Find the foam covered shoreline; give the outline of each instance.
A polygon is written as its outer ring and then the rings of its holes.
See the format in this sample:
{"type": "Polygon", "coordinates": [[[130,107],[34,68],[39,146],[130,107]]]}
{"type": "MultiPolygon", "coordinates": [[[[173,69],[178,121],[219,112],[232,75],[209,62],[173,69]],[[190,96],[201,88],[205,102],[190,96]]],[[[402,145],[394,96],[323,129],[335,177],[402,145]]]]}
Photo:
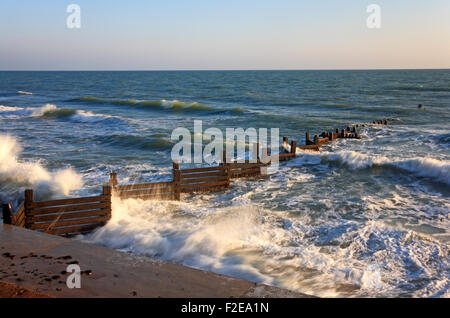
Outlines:
{"type": "Polygon", "coordinates": [[[173,297],[186,298],[227,298],[231,297],[252,298],[278,297],[301,298],[310,296],[265,285],[253,283],[245,280],[228,277],[160,261],[139,257],[97,246],[8,225],[0,224],[0,246],[3,254],[0,258],[0,265],[3,270],[2,281],[50,296],[59,298],[70,297],[133,297],[137,298],[148,297],[153,298],[160,297],[169,298],[173,297]],[[65,283],[68,274],[61,274],[67,269],[67,263],[77,261],[82,271],[89,271],[90,275],[81,275],[81,288],[69,289],[65,283]],[[13,267],[11,265],[15,259],[21,259],[20,263],[13,267]],[[12,275],[13,269],[17,276],[12,275]],[[40,272],[39,276],[33,275],[40,272]]]}

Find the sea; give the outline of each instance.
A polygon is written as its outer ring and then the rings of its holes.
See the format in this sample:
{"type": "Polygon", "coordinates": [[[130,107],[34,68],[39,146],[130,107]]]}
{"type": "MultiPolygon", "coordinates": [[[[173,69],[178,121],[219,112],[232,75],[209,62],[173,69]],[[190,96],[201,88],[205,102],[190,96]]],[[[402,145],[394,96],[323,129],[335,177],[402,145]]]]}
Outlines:
{"type": "Polygon", "coordinates": [[[183,127],[193,131],[194,121],[202,121],[203,129],[216,127],[225,133],[226,128],[279,128],[280,137],[286,136],[302,145],[307,131],[313,136],[324,131],[359,124],[360,139],[339,139],[323,146],[320,153],[298,152],[296,159],[280,164],[278,171],[264,178],[235,180],[229,189],[220,192],[183,194],[180,202],[113,199],[112,219],[102,228],[76,239],[143,256],[323,297],[450,297],[450,216],[450,70],[363,70],[357,71],[174,71],[0,72],[0,201],[17,207],[23,202],[23,190],[33,188],[37,200],[96,195],[108,181],[110,172],[117,172],[120,184],[170,180],[172,176],[171,150],[177,141],[171,138],[174,128],[183,127]],[[389,119],[389,125],[372,125],[373,120],[389,119]]]}

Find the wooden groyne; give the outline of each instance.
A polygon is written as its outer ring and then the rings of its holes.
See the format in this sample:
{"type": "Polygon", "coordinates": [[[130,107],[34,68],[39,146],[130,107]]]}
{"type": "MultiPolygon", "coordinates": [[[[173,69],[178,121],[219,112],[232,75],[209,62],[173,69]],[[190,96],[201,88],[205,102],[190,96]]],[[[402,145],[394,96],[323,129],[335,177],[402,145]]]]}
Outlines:
{"type": "MultiPolygon", "coordinates": [[[[173,161],[172,170],[172,180],[164,182],[157,182],[141,184],[120,184],[116,173],[112,171],[107,185],[102,187],[102,194],[98,196],[74,198],[38,202],[34,200],[34,191],[30,189],[24,191],[24,203],[14,212],[10,204],[3,204],[3,223],[51,234],[66,236],[70,236],[87,233],[105,224],[112,216],[112,197],[116,196],[122,199],[161,200],[169,200],[180,201],[182,193],[207,192],[220,191],[230,188],[232,180],[242,178],[259,178],[267,175],[267,167],[271,165],[269,150],[263,147],[260,155],[259,144],[254,144],[254,151],[257,155],[254,160],[245,160],[241,162],[228,162],[225,151],[223,152],[222,161],[219,165],[215,166],[196,168],[181,169],[179,163],[173,161]]],[[[305,151],[319,151],[322,146],[339,138],[361,139],[358,131],[359,127],[365,127],[365,124],[339,129],[326,131],[314,136],[312,141],[309,131],[306,133],[305,144],[298,146],[296,140],[289,141],[288,137],[283,137],[282,151],[277,155],[280,162],[287,161],[295,158],[298,149],[305,151]]],[[[388,120],[377,120],[372,124],[387,125],[388,120]]]]}
{"type": "Polygon", "coordinates": [[[111,205],[111,187],[104,185],[102,195],[98,196],[75,198],[38,202],[34,200],[34,191],[30,189],[25,191],[24,202],[14,214],[11,204],[3,204],[3,223],[47,233],[67,236],[71,236],[75,234],[86,233],[100,226],[103,226],[111,217],[112,210],[111,205]]]}
{"type": "Polygon", "coordinates": [[[84,197],[38,202],[34,200],[34,190],[26,189],[24,195],[24,202],[14,213],[11,204],[3,204],[3,223],[38,231],[63,236],[70,236],[87,233],[103,225],[111,218],[112,210],[111,202],[113,194],[122,199],[161,200],[174,200],[179,201],[182,193],[205,192],[221,191],[229,188],[232,179],[251,177],[260,177],[264,175],[262,168],[269,164],[259,163],[223,163],[219,166],[188,169],[180,169],[179,163],[173,162],[172,181],[141,184],[120,185],[116,173],[111,173],[108,185],[103,187],[101,196],[84,197]]]}
{"type": "MultiPolygon", "coordinates": [[[[306,151],[319,151],[322,146],[337,139],[361,139],[359,132],[359,128],[368,126],[369,124],[359,124],[352,126],[348,126],[345,128],[340,128],[332,129],[328,131],[323,131],[320,135],[315,135],[311,141],[311,134],[308,132],[306,132],[305,141],[305,145],[297,146],[297,142],[293,141],[289,144],[289,137],[283,137],[283,148],[287,153],[291,155],[285,155],[289,159],[293,157],[292,154],[296,152],[292,149],[298,149],[306,151]]],[[[374,121],[371,124],[376,125],[388,125],[389,121],[387,119],[374,121]]],[[[280,158],[284,155],[280,154],[280,158]]],[[[281,162],[285,160],[280,159],[281,162]]]]}

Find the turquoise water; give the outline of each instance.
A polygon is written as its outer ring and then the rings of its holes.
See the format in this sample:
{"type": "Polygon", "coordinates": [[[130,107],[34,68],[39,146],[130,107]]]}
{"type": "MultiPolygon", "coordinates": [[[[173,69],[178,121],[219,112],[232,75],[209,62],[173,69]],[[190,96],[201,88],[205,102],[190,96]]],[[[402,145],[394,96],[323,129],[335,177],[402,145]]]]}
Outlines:
{"type": "Polygon", "coordinates": [[[450,70],[425,71],[275,71],[189,72],[0,72],[0,200],[19,205],[24,188],[34,187],[39,199],[98,193],[112,170],[117,171],[122,183],[170,179],[171,131],[178,126],[193,129],[193,120],[203,120],[203,128],[252,127],[280,128],[280,135],[296,139],[302,145],[306,130],[313,135],[329,129],[386,118],[394,119],[389,126],[368,126],[361,131],[362,140],[340,140],[324,147],[320,154],[302,153],[294,160],[282,165],[279,173],[268,177],[265,181],[237,181],[225,192],[184,197],[182,203],[164,202],[114,201],[113,219],[102,229],[82,239],[118,249],[321,296],[424,296],[449,297],[450,126],[450,70]],[[416,108],[419,103],[425,105],[421,111],[416,108]]]}

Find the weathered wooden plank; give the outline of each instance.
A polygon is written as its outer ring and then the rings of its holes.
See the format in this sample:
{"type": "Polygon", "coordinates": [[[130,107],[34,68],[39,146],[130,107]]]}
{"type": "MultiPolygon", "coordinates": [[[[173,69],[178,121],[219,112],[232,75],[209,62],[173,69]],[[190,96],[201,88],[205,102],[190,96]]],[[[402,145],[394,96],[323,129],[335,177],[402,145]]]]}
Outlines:
{"type": "Polygon", "coordinates": [[[101,195],[103,196],[88,197],[78,198],[74,198],[58,200],[47,201],[39,202],[34,202],[30,203],[29,208],[36,209],[36,208],[40,208],[56,206],[60,206],[86,203],[101,202],[108,201],[109,199],[110,198],[105,196],[101,195]]]}
{"type": "Polygon", "coordinates": [[[11,224],[16,225],[18,223],[19,219],[24,217],[24,204],[22,204],[19,208],[14,216],[11,221],[11,224]]]}
{"type": "Polygon", "coordinates": [[[174,200],[175,193],[167,193],[169,194],[159,195],[150,195],[132,196],[126,196],[120,198],[124,199],[132,199],[151,200],[174,200]]]}
{"type": "Polygon", "coordinates": [[[234,178],[238,178],[242,177],[251,176],[259,175],[261,174],[261,170],[259,169],[250,169],[248,170],[244,170],[237,172],[232,172],[231,177],[234,178]]]}
{"type": "Polygon", "coordinates": [[[167,189],[166,191],[162,191],[146,190],[139,190],[131,191],[119,192],[118,195],[120,197],[130,196],[149,195],[155,195],[155,196],[159,195],[170,194],[172,193],[171,189],[167,189]]]}
{"type": "Polygon", "coordinates": [[[227,180],[227,175],[225,175],[222,173],[223,174],[212,177],[199,178],[191,179],[182,179],[180,182],[181,185],[187,184],[198,183],[205,183],[209,182],[218,181],[227,180]]]}
{"type": "Polygon", "coordinates": [[[97,203],[89,204],[69,205],[54,207],[35,209],[31,209],[27,211],[27,216],[33,216],[43,214],[63,213],[66,212],[79,212],[83,211],[100,209],[102,208],[109,207],[109,203],[107,202],[101,202],[97,203]]]}
{"type": "Polygon", "coordinates": [[[232,179],[245,178],[255,177],[259,177],[262,175],[259,173],[249,173],[247,174],[237,174],[232,176],[232,179]]]}
{"type": "Polygon", "coordinates": [[[180,185],[180,187],[181,191],[192,190],[193,193],[196,189],[202,189],[215,187],[220,186],[228,186],[229,184],[230,183],[226,180],[224,181],[215,182],[196,184],[180,185]]]}
{"type": "Polygon", "coordinates": [[[121,185],[116,187],[117,190],[120,191],[129,190],[148,189],[165,188],[169,188],[172,186],[172,182],[161,182],[159,183],[137,184],[127,185],[121,185]]]}
{"type": "Polygon", "coordinates": [[[226,166],[218,166],[214,167],[197,168],[191,169],[184,169],[180,170],[181,174],[184,175],[187,173],[192,173],[205,172],[216,171],[225,170],[226,168],[226,166]]]}
{"type": "Polygon", "coordinates": [[[59,221],[48,223],[49,222],[43,223],[34,223],[29,225],[28,228],[33,229],[31,230],[40,229],[51,229],[60,227],[71,226],[88,224],[95,223],[103,222],[109,220],[110,216],[108,215],[103,215],[105,216],[93,217],[76,219],[76,220],[63,221],[59,221]]]}
{"type": "Polygon", "coordinates": [[[261,167],[252,167],[254,168],[249,168],[237,169],[231,170],[231,174],[238,173],[253,172],[257,172],[261,170],[261,167]]]}
{"type": "Polygon", "coordinates": [[[187,174],[182,173],[181,178],[182,180],[185,179],[201,178],[205,177],[222,175],[226,172],[223,171],[216,171],[212,172],[197,173],[187,174]]]}
{"type": "Polygon", "coordinates": [[[18,214],[16,219],[15,219],[14,223],[12,223],[13,225],[21,227],[24,227],[26,219],[26,216],[24,210],[18,214]]]}
{"type": "Polygon", "coordinates": [[[201,193],[208,192],[213,192],[222,191],[227,189],[230,187],[227,185],[220,185],[222,186],[210,187],[203,188],[189,189],[181,189],[180,192],[183,193],[194,193],[203,192],[201,193]]]}
{"type": "Polygon", "coordinates": [[[278,155],[280,159],[281,158],[292,158],[296,156],[292,153],[283,153],[278,155]]]}
{"type": "Polygon", "coordinates": [[[60,214],[42,215],[38,215],[30,217],[27,218],[27,223],[32,223],[49,221],[51,222],[56,220],[60,220],[73,219],[85,217],[100,216],[109,214],[109,208],[103,208],[105,209],[101,209],[92,211],[76,212],[71,212],[73,213],[68,212],[60,214]]]}
{"type": "Polygon", "coordinates": [[[117,193],[118,193],[137,192],[142,191],[146,192],[151,193],[171,192],[173,187],[171,186],[172,187],[158,188],[145,188],[129,190],[118,191],[117,193]]]}
{"type": "Polygon", "coordinates": [[[302,145],[304,146],[299,146],[297,147],[303,150],[309,150],[316,151],[320,151],[320,147],[317,145],[302,145]]]}
{"type": "Polygon", "coordinates": [[[26,223],[26,216],[24,212],[19,219],[17,221],[16,226],[21,227],[25,227],[26,223]]]}

